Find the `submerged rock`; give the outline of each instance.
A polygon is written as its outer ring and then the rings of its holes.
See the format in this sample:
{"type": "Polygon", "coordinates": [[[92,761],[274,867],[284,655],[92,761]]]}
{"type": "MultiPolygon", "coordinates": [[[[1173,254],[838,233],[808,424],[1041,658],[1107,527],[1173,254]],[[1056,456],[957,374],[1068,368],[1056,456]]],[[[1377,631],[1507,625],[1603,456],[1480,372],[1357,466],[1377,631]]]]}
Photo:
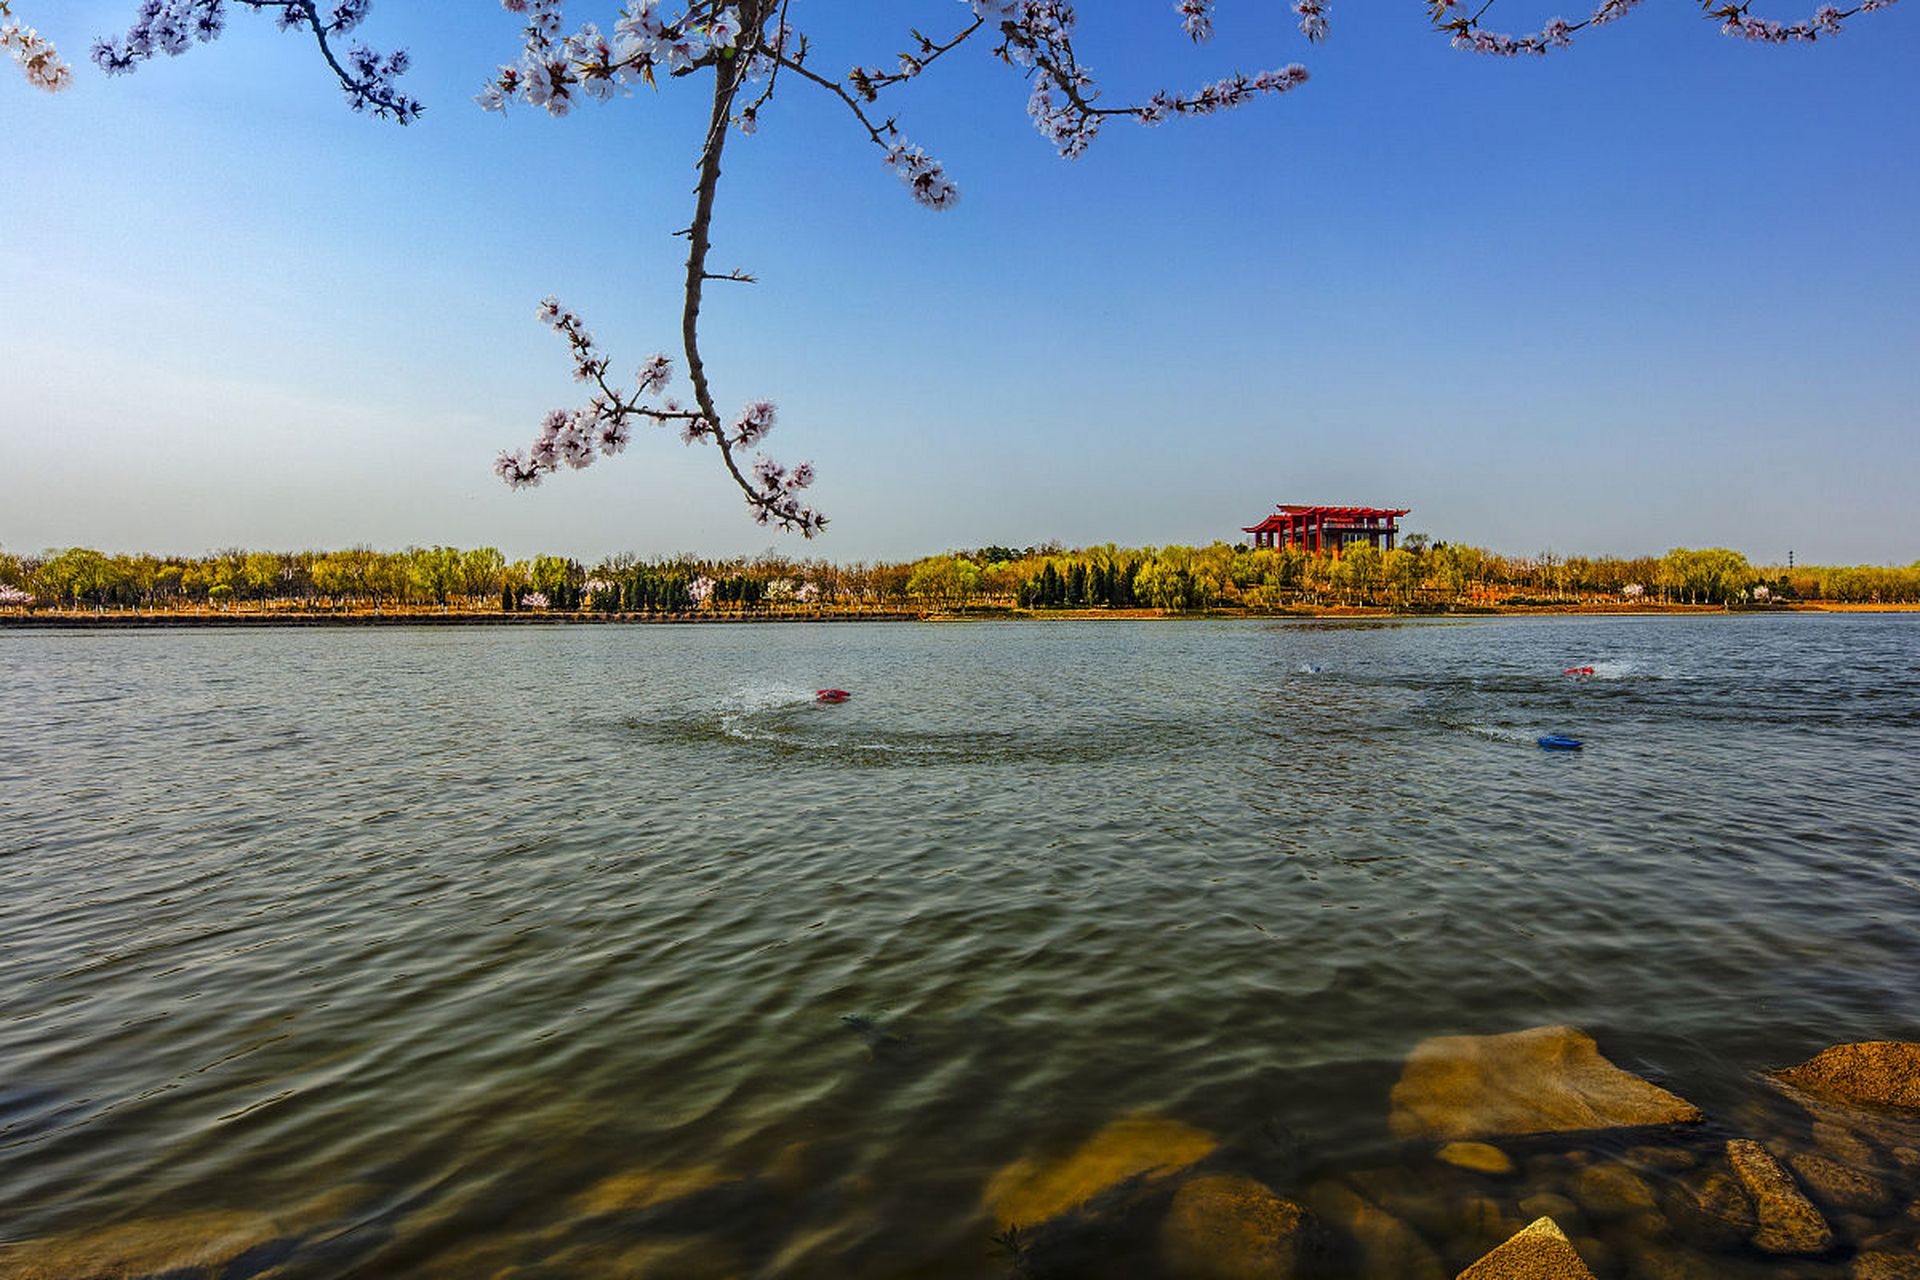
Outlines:
{"type": "Polygon", "coordinates": [[[675,1201],[689,1198],[737,1180],[714,1166],[689,1166],[676,1168],[628,1170],[608,1177],[573,1198],[569,1205],[573,1217],[590,1217],[621,1213],[638,1213],[675,1201]]]}
{"type": "Polygon", "coordinates": [[[1000,1227],[1035,1225],[1076,1208],[1131,1180],[1157,1181],[1197,1163],[1216,1150],[1217,1140],[1210,1134],[1161,1116],[1137,1115],[1112,1121],[1066,1157],[1045,1161],[1026,1156],[995,1173],[985,1189],[984,1202],[1000,1227]]]}
{"type": "Polygon", "coordinates": [[[1638,1146],[1627,1151],[1626,1158],[1629,1162],[1642,1168],[1669,1171],[1687,1170],[1697,1166],[1698,1158],[1693,1152],[1677,1147],[1638,1146]]]}
{"type": "Polygon", "coordinates": [[[1574,1177],[1571,1187],[1572,1194],[1589,1216],[1600,1219],[1652,1210],[1657,1204],[1653,1188],[1636,1173],[1620,1164],[1602,1164],[1582,1168],[1574,1177]]]}
{"type": "Polygon", "coordinates": [[[1849,1280],[1920,1280],[1920,1252],[1899,1253],[1883,1252],[1862,1253],[1856,1257],[1849,1272],[1849,1280]]]}
{"type": "Polygon", "coordinates": [[[1881,1163],[1881,1158],[1874,1146],[1861,1135],[1849,1127],[1831,1120],[1816,1119],[1811,1128],[1812,1140],[1824,1154],[1846,1166],[1856,1169],[1875,1167],[1881,1163]]]}
{"type": "Polygon", "coordinates": [[[1677,1188],[1668,1196],[1667,1208],[1670,1216],[1687,1236],[1712,1247],[1724,1247],[1748,1239],[1754,1231],[1757,1221],[1753,1204],[1742,1185],[1731,1173],[1716,1169],[1677,1188]]]}
{"type": "Polygon", "coordinates": [[[1507,1213],[1501,1201],[1482,1196],[1467,1199],[1458,1206],[1457,1219],[1460,1230],[1456,1235],[1455,1244],[1458,1254],[1467,1256],[1490,1248],[1521,1230],[1524,1224],[1507,1213]]]}
{"type": "Polygon", "coordinates": [[[1826,1221],[1796,1186],[1792,1178],[1764,1146],[1751,1140],[1737,1139],[1727,1143],[1727,1157],[1735,1173],[1754,1202],[1757,1225],[1751,1238],[1754,1245],[1766,1252],[1780,1254],[1818,1254],[1832,1248],[1833,1234],[1826,1221]]]}
{"type": "Polygon", "coordinates": [[[0,1245],[0,1276],[8,1280],[127,1280],[134,1277],[165,1276],[172,1280],[222,1277],[237,1270],[251,1275],[294,1251],[299,1242],[356,1210],[371,1194],[364,1186],[352,1185],[273,1212],[204,1210],[0,1245]]]}
{"type": "Polygon", "coordinates": [[[1820,1155],[1800,1154],[1789,1157],[1788,1162],[1794,1173],[1815,1199],[1832,1209],[1876,1212],[1887,1207],[1892,1198],[1887,1188],[1863,1173],[1820,1155]]]}
{"type": "Polygon", "coordinates": [[[1511,1174],[1515,1168],[1513,1160],[1502,1150],[1489,1144],[1477,1142],[1456,1141],[1443,1144],[1436,1153],[1439,1160],[1466,1170],[1491,1175],[1511,1174]]]}
{"type": "Polygon", "coordinates": [[[1280,1197],[1264,1184],[1239,1174],[1196,1177],[1180,1186],[1161,1225],[1160,1252],[1170,1271],[1186,1280],[1291,1280],[1300,1270],[1307,1217],[1301,1206],[1280,1197]]]}
{"type": "Polygon", "coordinates": [[[1636,1253],[1632,1259],[1631,1270],[1632,1280],[1721,1280],[1725,1270],[1714,1260],[1691,1252],[1660,1250],[1649,1250],[1636,1253]]]}
{"type": "Polygon", "coordinates": [[[506,1273],[513,1280],[544,1280],[551,1276],[617,1276],[624,1280],[741,1280],[750,1270],[724,1242],[702,1237],[668,1237],[636,1240],[607,1239],[568,1246],[523,1268],[506,1273]]]}
{"type": "Polygon", "coordinates": [[[1801,1064],[1773,1072],[1774,1078],[1797,1088],[1861,1104],[1920,1112],[1920,1044],[1895,1041],[1873,1041],[1836,1045],[1801,1064]]]}
{"type": "Polygon", "coordinates": [[[1594,1276],[1562,1231],[1550,1218],[1541,1218],[1526,1227],[1461,1273],[1457,1280],[1594,1280],[1594,1276]]]}
{"type": "Polygon", "coordinates": [[[244,1212],[204,1211],[165,1218],[139,1220],[109,1227],[0,1246],[0,1274],[11,1280],[113,1280],[162,1274],[196,1278],[221,1276],[234,1261],[281,1238],[279,1227],[270,1215],[244,1212]]]}
{"type": "Polygon", "coordinates": [[[1522,1199],[1518,1202],[1518,1207],[1528,1222],[1543,1217],[1553,1218],[1558,1224],[1564,1224],[1563,1229],[1577,1234],[1585,1228],[1585,1217],[1578,1205],[1566,1196],[1551,1192],[1541,1192],[1522,1199]]]}
{"type": "Polygon", "coordinates": [[[1343,1180],[1374,1205],[1411,1226],[1428,1240],[1444,1240],[1457,1230],[1452,1196],[1437,1190],[1430,1179],[1420,1177],[1404,1165],[1348,1171],[1343,1180]]]}
{"type": "Polygon", "coordinates": [[[1390,1277],[1396,1280],[1446,1280],[1447,1270],[1431,1247],[1404,1221],[1339,1182],[1327,1181],[1315,1185],[1308,1195],[1309,1203],[1324,1223],[1345,1236],[1352,1244],[1360,1275],[1390,1277]]]}
{"type": "Polygon", "coordinates": [[[1392,1092],[1390,1126],[1397,1138],[1453,1139],[1694,1123],[1704,1119],[1699,1109],[1670,1092],[1614,1065],[1599,1053],[1595,1040],[1572,1027],[1552,1026],[1493,1036],[1454,1036],[1429,1039],[1416,1046],[1392,1092]]]}

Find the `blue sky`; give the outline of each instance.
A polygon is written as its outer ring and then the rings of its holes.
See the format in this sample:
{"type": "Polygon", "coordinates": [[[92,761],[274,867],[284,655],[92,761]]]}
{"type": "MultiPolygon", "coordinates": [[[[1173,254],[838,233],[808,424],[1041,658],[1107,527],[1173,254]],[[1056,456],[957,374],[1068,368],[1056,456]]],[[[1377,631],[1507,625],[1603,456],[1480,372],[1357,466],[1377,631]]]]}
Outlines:
{"type": "MultiPolygon", "coordinates": [[[[1277,1],[1222,0],[1216,42],[1191,48],[1163,0],[1082,3],[1082,51],[1114,99],[1300,59],[1315,79],[1288,97],[1155,130],[1112,126],[1084,160],[1061,162],[1028,125],[1018,75],[970,49],[899,94],[902,127],[949,166],[963,199],[944,214],[915,206],[834,100],[785,85],[757,136],[730,143],[713,261],[760,277],[712,297],[706,344],[721,401],[777,400],[776,457],[814,460],[830,530],[810,547],[752,526],[709,452],[643,433],[624,457],[511,494],[488,470],[498,448],[525,444],[543,411],[576,399],[560,345],[532,316],[549,291],[582,311],[623,369],[672,344],[703,90],[684,83],[556,120],[522,107],[501,120],[468,100],[515,44],[514,18],[479,0],[455,23],[444,6],[380,0],[362,35],[411,50],[428,116],[407,130],[350,115],[309,46],[242,12],[219,42],[113,81],[82,65],[75,90],[48,98],[0,67],[0,449],[0,546],[175,550],[447,542],[578,553],[753,552],[772,544],[849,561],[997,542],[1201,542],[1235,535],[1280,500],[1407,505],[1410,527],[1519,553],[1636,553],[1720,543],[1768,560],[1914,561],[1920,543],[1920,4],[1896,6],[1815,47],[1761,48],[1723,38],[1686,0],[1660,0],[1550,59],[1497,61],[1451,51],[1409,4],[1337,4],[1330,43],[1307,49],[1277,1]]],[[[937,30],[965,15],[952,0],[795,0],[824,67],[888,61],[909,24],[937,30]]],[[[27,0],[16,8],[77,61],[92,37],[125,27],[131,0],[27,0]]],[[[1500,0],[1489,17],[1510,30],[1553,14],[1500,0]]],[[[611,1],[568,13],[608,19],[611,1]]]]}

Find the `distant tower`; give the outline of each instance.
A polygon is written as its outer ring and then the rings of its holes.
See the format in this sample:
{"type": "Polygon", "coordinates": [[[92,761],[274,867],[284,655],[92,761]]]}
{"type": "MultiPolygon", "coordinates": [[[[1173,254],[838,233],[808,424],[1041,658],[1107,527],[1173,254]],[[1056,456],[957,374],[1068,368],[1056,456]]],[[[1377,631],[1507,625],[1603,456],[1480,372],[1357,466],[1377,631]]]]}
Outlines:
{"type": "Polygon", "coordinates": [[[1790,547],[1789,552],[1789,569],[1792,570],[1795,564],[1793,551],[1790,547]]]}

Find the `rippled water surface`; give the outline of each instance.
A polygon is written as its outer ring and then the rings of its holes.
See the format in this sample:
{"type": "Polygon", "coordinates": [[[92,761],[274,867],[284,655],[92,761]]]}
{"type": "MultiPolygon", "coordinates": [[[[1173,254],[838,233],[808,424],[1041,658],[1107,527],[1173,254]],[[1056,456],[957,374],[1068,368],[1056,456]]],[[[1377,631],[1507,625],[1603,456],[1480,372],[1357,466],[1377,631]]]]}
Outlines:
{"type": "Polygon", "coordinates": [[[1740,1115],[1760,1073],[1845,1039],[1920,1038],[1920,618],[1775,616],[1340,624],[1212,622],[0,634],[0,1241],[80,1240],[114,1227],[234,1239],[218,1264],[234,1275],[1006,1276],[982,1189],[1009,1162],[1068,1151],[1116,1117],[1149,1111],[1218,1135],[1250,1165],[1282,1135],[1295,1171],[1391,1162],[1386,1093],[1421,1038],[1571,1022],[1616,1059],[1726,1118],[1740,1115]],[[1578,755],[1536,749],[1547,731],[1586,739],[1578,755]],[[810,701],[825,684],[856,692],[840,707],[810,701]]]}

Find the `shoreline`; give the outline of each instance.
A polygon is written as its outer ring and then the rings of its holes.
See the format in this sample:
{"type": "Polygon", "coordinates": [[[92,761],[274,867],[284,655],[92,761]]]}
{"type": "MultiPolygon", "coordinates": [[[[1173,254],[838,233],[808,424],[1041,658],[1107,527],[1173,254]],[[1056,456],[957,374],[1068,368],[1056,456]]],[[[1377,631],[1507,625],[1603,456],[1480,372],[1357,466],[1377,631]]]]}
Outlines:
{"type": "Polygon", "coordinates": [[[636,613],[463,611],[333,612],[263,611],[39,611],[31,613],[0,613],[0,630],[103,630],[265,628],[686,625],[697,626],[785,623],[892,623],[1223,620],[1316,621],[1525,617],[1641,617],[1867,613],[1872,614],[1920,613],[1920,604],[1862,604],[1835,602],[1801,602],[1790,605],[1730,610],[1710,605],[1585,604],[1508,606],[1478,605],[1455,608],[1403,610],[1369,606],[1331,606],[1265,610],[1219,609],[1188,613],[1145,609],[1117,610],[1092,609],[1035,611],[1014,609],[948,610],[797,610],[788,612],[636,613]]]}

